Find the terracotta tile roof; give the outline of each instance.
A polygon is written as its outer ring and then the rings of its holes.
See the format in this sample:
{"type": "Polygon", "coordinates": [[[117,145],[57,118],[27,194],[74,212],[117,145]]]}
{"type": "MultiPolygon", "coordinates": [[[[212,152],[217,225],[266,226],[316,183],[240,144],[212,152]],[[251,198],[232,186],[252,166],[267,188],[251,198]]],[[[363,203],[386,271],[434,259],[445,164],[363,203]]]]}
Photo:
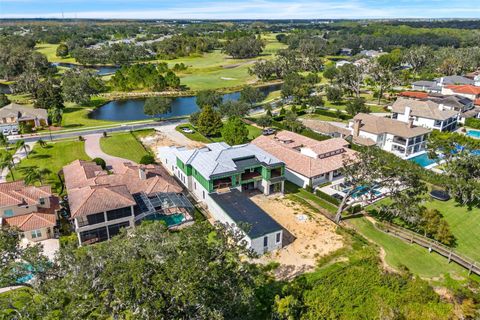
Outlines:
{"type": "Polygon", "coordinates": [[[400,97],[392,104],[392,112],[397,113],[404,114],[407,107],[411,108],[411,115],[423,118],[438,120],[445,120],[458,115],[458,112],[454,110],[441,110],[440,105],[431,100],[427,100],[423,101],[410,99],[400,97]]]}
{"type": "Polygon", "coordinates": [[[480,87],[472,85],[448,85],[446,87],[454,92],[459,93],[476,95],[480,95],[480,87]]]}
{"type": "Polygon", "coordinates": [[[28,186],[22,181],[16,181],[12,182],[0,183],[0,207],[18,205],[24,204],[33,205],[38,203],[40,198],[47,198],[52,196],[51,190],[51,186],[42,186],[38,187],[34,186],[28,186]]]}
{"type": "Polygon", "coordinates": [[[302,136],[298,134],[287,131],[281,131],[275,136],[261,136],[252,141],[252,143],[286,163],[287,168],[309,178],[324,174],[339,169],[343,167],[343,161],[345,157],[354,157],[356,152],[348,148],[348,142],[340,138],[336,138],[323,141],[319,141],[302,136]],[[337,150],[339,153],[330,155],[323,158],[315,157],[302,153],[297,148],[304,148],[309,149],[317,154],[323,154],[337,150]],[[284,143],[290,140],[293,142],[284,143]]]}
{"type": "Polygon", "coordinates": [[[375,116],[373,115],[362,113],[358,113],[354,118],[354,120],[361,120],[360,130],[378,135],[380,134],[387,133],[406,138],[415,137],[421,135],[427,134],[431,132],[430,130],[423,127],[419,127],[415,126],[410,128],[408,123],[406,123],[388,118],[375,116]]]}
{"type": "Polygon", "coordinates": [[[400,93],[399,92],[399,96],[412,98],[421,99],[427,98],[429,96],[427,92],[413,91],[404,91],[400,93]]]}
{"type": "Polygon", "coordinates": [[[72,218],[79,216],[84,216],[110,210],[112,210],[132,206],[136,204],[132,196],[129,192],[126,186],[117,186],[100,185],[96,186],[87,186],[83,188],[79,188],[69,191],[69,200],[71,215],[72,218]]]}
{"type": "Polygon", "coordinates": [[[43,213],[36,212],[32,213],[4,218],[7,225],[19,228],[22,232],[35,230],[48,227],[52,227],[56,225],[56,214],[49,214],[43,213]]]}
{"type": "Polygon", "coordinates": [[[134,165],[130,163],[124,163],[123,165],[115,166],[115,170],[110,174],[104,171],[93,162],[76,160],[63,168],[69,199],[70,208],[72,217],[81,216],[127,207],[136,204],[132,196],[133,194],[143,192],[149,194],[160,192],[174,192],[179,193],[183,190],[174,179],[164,168],[157,165],[134,165]]]}
{"type": "Polygon", "coordinates": [[[475,105],[480,106],[480,97],[478,100],[477,98],[474,102],[475,105]]]}

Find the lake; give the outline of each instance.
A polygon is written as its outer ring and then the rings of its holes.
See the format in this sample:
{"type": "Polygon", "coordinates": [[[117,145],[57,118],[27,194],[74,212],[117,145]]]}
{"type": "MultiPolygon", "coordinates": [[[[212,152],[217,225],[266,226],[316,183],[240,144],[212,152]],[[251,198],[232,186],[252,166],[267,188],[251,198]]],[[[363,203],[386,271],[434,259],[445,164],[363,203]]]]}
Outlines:
{"type": "MultiPolygon", "coordinates": [[[[152,117],[144,114],[143,110],[145,99],[128,99],[126,100],[117,100],[111,101],[89,113],[89,118],[100,120],[119,121],[140,120],[151,119],[152,117]]],[[[187,116],[200,110],[196,104],[196,96],[190,96],[188,97],[179,97],[173,98],[171,112],[157,116],[164,118],[169,118],[183,116],[187,116]]],[[[281,85],[279,84],[259,88],[265,94],[275,91],[280,90],[281,85]]],[[[238,100],[240,96],[239,92],[225,94],[223,97],[223,101],[234,100],[238,100]]]]}
{"type": "Polygon", "coordinates": [[[96,70],[97,74],[102,76],[115,73],[121,67],[117,66],[100,66],[102,65],[97,66],[93,65],[89,66],[80,65],[71,63],[65,63],[59,62],[61,63],[52,63],[52,65],[68,68],[83,68],[96,70]]]}

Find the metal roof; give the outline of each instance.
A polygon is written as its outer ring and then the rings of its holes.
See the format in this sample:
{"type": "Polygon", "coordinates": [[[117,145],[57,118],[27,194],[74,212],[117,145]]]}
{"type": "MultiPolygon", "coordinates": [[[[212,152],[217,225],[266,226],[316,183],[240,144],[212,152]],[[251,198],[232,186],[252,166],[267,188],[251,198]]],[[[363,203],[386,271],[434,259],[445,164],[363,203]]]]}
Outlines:
{"type": "Polygon", "coordinates": [[[240,228],[252,239],[254,239],[268,234],[282,230],[281,224],[279,224],[262,209],[258,206],[244,194],[236,189],[232,189],[230,192],[224,193],[215,193],[209,194],[212,198],[220,207],[236,224],[240,228]]]}

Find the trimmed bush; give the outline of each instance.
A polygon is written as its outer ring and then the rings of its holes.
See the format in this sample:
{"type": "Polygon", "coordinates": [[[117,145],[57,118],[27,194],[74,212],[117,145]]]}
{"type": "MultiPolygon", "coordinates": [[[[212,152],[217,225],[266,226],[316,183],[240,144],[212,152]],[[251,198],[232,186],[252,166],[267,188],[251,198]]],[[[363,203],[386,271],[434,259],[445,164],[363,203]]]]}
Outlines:
{"type": "Polygon", "coordinates": [[[104,159],[100,158],[96,157],[98,158],[94,158],[93,161],[94,162],[98,165],[102,167],[103,170],[107,169],[106,168],[106,163],[104,159]]]}
{"type": "Polygon", "coordinates": [[[140,164],[148,165],[149,164],[155,164],[156,161],[155,160],[154,156],[150,154],[148,154],[141,157],[140,164]]]}
{"type": "Polygon", "coordinates": [[[337,206],[340,204],[340,201],[337,199],[319,190],[316,190],[316,195],[320,198],[337,206]]]}
{"type": "Polygon", "coordinates": [[[465,121],[465,126],[470,127],[476,129],[480,129],[480,119],[471,118],[467,118],[465,121]]]}

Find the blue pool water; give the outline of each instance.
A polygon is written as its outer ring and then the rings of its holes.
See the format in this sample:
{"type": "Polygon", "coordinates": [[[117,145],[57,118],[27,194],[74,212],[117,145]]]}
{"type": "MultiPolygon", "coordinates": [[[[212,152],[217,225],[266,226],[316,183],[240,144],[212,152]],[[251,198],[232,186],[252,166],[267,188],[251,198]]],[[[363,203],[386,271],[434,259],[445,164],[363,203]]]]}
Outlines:
{"type": "Polygon", "coordinates": [[[423,153],[423,154],[413,157],[409,159],[408,160],[416,163],[423,167],[426,167],[436,163],[436,160],[429,158],[429,157],[427,153],[423,153]]]}
{"type": "MultiPolygon", "coordinates": [[[[363,186],[359,186],[361,187],[357,187],[355,191],[352,195],[353,198],[357,198],[362,196],[368,193],[378,196],[382,193],[381,192],[375,189],[369,191],[367,187],[363,186]]],[[[346,193],[350,190],[347,189],[343,191],[346,193]]]]}
{"type": "Polygon", "coordinates": [[[183,214],[179,213],[180,214],[176,214],[168,216],[158,214],[152,215],[149,216],[145,218],[146,220],[159,221],[164,221],[168,227],[174,226],[179,224],[183,222],[185,218],[183,214]]]}
{"type": "Polygon", "coordinates": [[[466,135],[471,137],[473,138],[480,139],[480,130],[468,130],[466,134],[466,135]]]}
{"type": "Polygon", "coordinates": [[[16,278],[17,283],[22,284],[26,283],[33,279],[34,275],[33,274],[34,271],[32,266],[29,264],[25,264],[25,268],[29,273],[26,275],[17,279],[16,278]]]}

